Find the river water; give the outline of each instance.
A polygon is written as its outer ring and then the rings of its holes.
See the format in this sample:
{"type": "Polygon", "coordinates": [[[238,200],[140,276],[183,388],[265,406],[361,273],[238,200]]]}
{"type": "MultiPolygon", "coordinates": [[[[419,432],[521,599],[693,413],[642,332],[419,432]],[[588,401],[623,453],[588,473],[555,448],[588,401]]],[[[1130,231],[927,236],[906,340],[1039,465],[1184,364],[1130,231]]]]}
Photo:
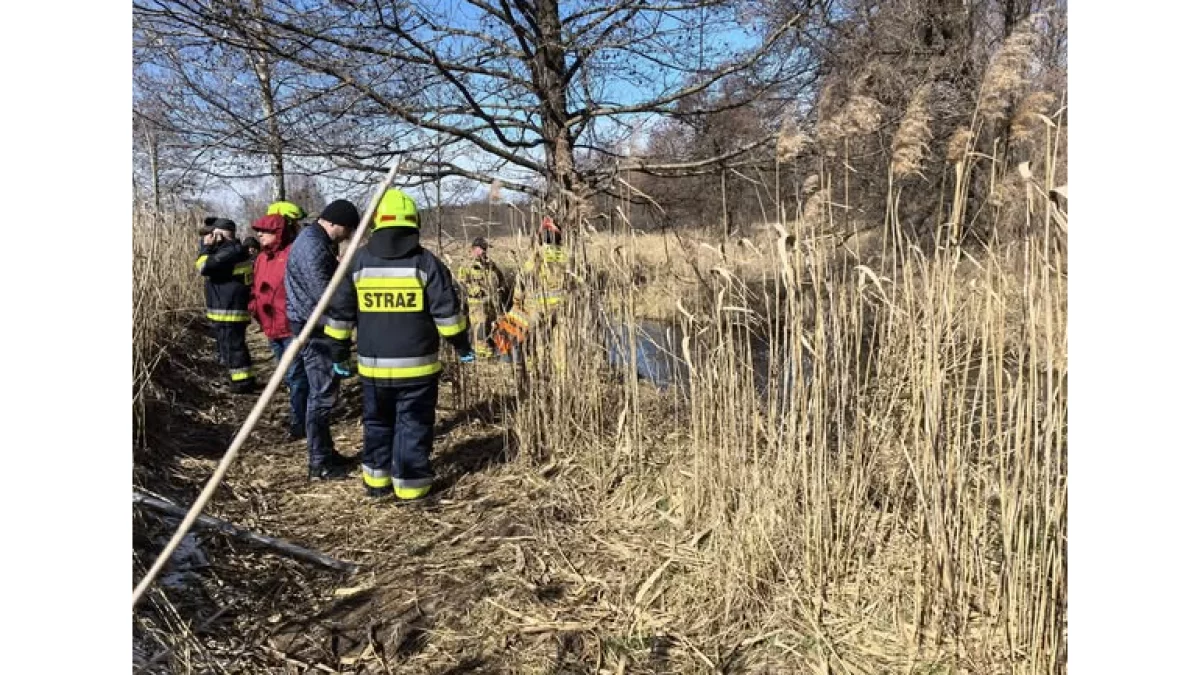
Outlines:
{"type": "MultiPolygon", "coordinates": [[[[605,328],[605,342],[610,366],[623,373],[628,367],[633,353],[638,378],[651,382],[660,389],[677,388],[686,396],[689,378],[687,363],[682,356],[682,330],[677,326],[661,321],[645,319],[638,321],[633,327],[609,324],[605,328]]],[[[771,344],[763,337],[750,337],[755,386],[762,398],[766,398],[771,344]]],[[[787,374],[790,369],[783,369],[783,399],[790,395],[792,387],[787,374]]],[[[801,366],[805,382],[811,381],[812,364],[806,357],[801,366]]],[[[703,362],[702,354],[693,353],[693,362],[703,362]]]]}

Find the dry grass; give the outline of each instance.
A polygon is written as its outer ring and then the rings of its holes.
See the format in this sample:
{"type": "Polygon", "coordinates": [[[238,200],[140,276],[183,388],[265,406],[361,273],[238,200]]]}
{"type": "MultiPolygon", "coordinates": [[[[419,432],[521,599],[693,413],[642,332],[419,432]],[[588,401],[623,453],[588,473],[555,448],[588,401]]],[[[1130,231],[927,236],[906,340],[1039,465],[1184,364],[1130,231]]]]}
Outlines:
{"type": "Polygon", "coordinates": [[[200,217],[183,216],[166,221],[146,212],[133,213],[132,243],[133,247],[133,404],[136,441],[141,436],[144,420],[144,405],[148,390],[155,386],[155,371],[161,363],[168,347],[176,341],[187,318],[203,307],[202,286],[193,268],[196,253],[194,232],[200,217]]]}
{"type": "MultiPolygon", "coordinates": [[[[217,602],[240,606],[235,622],[202,640],[179,638],[179,650],[238,644],[220,654],[229,670],[286,672],[306,666],[353,672],[651,672],[1014,673],[1065,672],[1066,550],[1066,289],[1044,199],[1028,191],[1016,197],[1035,225],[1029,238],[971,253],[946,245],[929,254],[900,246],[897,260],[847,259],[825,239],[807,234],[788,242],[792,224],[734,241],[674,233],[592,232],[577,224],[569,244],[581,265],[576,292],[553,328],[536,333],[524,387],[507,367],[491,364],[447,374],[435,457],[448,487],[432,507],[417,512],[372,507],[348,484],[311,487],[299,479],[299,447],[265,434],[233,474],[214,514],[366,564],[369,571],[357,579],[339,579],[225,547],[211,586],[217,602]],[[647,316],[672,320],[672,348],[690,365],[682,385],[662,392],[637,379],[632,366],[613,371],[603,339],[606,325],[626,332],[647,316]]],[[[156,303],[197,304],[168,294],[166,278],[147,274],[134,290],[137,310],[143,354],[154,354],[156,303]]],[[[532,249],[529,237],[494,238],[494,259],[512,272],[532,249]]],[[[335,433],[343,450],[355,448],[361,433],[353,390],[335,433]]],[[[452,267],[465,258],[466,240],[445,249],[452,267]]],[[[185,480],[200,482],[210,462],[199,462],[185,480]]]]}

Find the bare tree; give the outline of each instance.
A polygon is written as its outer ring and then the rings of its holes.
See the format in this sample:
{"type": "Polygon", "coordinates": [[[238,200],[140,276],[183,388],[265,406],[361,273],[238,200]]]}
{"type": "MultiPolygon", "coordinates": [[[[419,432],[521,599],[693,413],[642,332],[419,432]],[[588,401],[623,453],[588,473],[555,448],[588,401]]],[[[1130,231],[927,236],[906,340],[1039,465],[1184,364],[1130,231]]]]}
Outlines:
{"type": "MultiPolygon", "coordinates": [[[[248,52],[247,57],[252,63],[258,86],[262,112],[266,127],[265,139],[271,164],[271,173],[273,181],[273,200],[284,200],[287,196],[283,150],[284,144],[279,118],[276,113],[275,94],[272,77],[273,64],[265,52],[248,52]]],[[[251,8],[253,16],[257,19],[263,15],[262,0],[253,0],[251,8]]],[[[269,29],[259,20],[254,24],[258,30],[265,32],[269,29]]]]}
{"type": "Polygon", "coordinates": [[[200,190],[199,175],[189,169],[191,158],[189,152],[181,146],[179,135],[164,121],[163,111],[155,101],[140,101],[135,99],[132,121],[133,161],[133,180],[135,204],[160,212],[164,212],[186,208],[200,190]]]}
{"type": "MultiPolygon", "coordinates": [[[[678,102],[737,76],[745,79],[737,100],[720,102],[722,107],[735,107],[770,98],[783,87],[816,73],[808,54],[789,48],[785,37],[810,16],[800,11],[769,29],[739,13],[746,3],[732,0],[618,0],[607,2],[552,0],[466,0],[459,2],[380,0],[369,3],[324,3],[316,7],[264,0],[249,21],[245,7],[230,1],[136,0],[135,15],[161,26],[181,26],[220,49],[237,48],[306,73],[295,91],[311,94],[337,87],[359,100],[358,110],[395,130],[417,130],[404,146],[383,141],[371,152],[328,143],[314,133],[304,138],[313,150],[335,158],[340,166],[383,171],[383,158],[404,149],[424,158],[412,172],[417,177],[461,176],[489,184],[501,170],[504,188],[545,196],[552,209],[564,214],[611,181],[612,174],[578,166],[575,153],[582,148],[602,152],[637,119],[672,113],[678,102]],[[437,159],[435,135],[460,149],[460,159],[437,159]]],[[[638,169],[663,173],[693,173],[713,169],[771,141],[769,135],[720,154],[679,163],[633,162],[638,169]]],[[[262,152],[266,143],[260,138],[253,149],[262,152]]]]}
{"type": "MultiPolygon", "coordinates": [[[[315,217],[327,202],[323,188],[316,179],[306,175],[293,173],[288,175],[286,189],[287,199],[303,208],[311,217],[315,217]]],[[[242,210],[241,219],[248,225],[265,214],[269,205],[278,200],[277,188],[273,177],[256,179],[257,184],[239,195],[242,210]]]]}
{"type": "Polygon", "coordinates": [[[254,48],[248,36],[271,41],[271,24],[259,20],[265,10],[261,0],[249,0],[245,3],[224,3],[212,10],[226,13],[223,26],[203,25],[148,7],[134,7],[134,110],[154,109],[158,127],[172,134],[173,150],[190,155],[185,170],[221,180],[270,177],[274,199],[286,198],[289,172],[300,175],[318,175],[343,171],[344,167],[328,159],[330,148],[351,157],[375,152],[382,139],[394,135],[369,111],[355,108],[361,98],[329,78],[322,79],[265,50],[254,48]]]}
{"type": "MultiPolygon", "coordinates": [[[[662,174],[650,168],[632,179],[634,184],[663,210],[660,218],[666,223],[684,225],[721,225],[727,235],[740,226],[766,217],[765,211],[776,212],[768,203],[774,200],[774,186],[763,180],[763,172],[773,165],[774,145],[768,145],[740,155],[736,161],[717,163],[716,170],[695,175],[662,174]]],[[[766,103],[737,106],[727,105],[741,97],[740,88],[745,85],[741,78],[731,78],[713,90],[694,94],[680,101],[672,116],[661,121],[650,130],[642,154],[658,163],[671,162],[680,165],[710,157],[728,156],[731,151],[773,134],[772,128],[781,113],[777,106],[766,103]]]]}

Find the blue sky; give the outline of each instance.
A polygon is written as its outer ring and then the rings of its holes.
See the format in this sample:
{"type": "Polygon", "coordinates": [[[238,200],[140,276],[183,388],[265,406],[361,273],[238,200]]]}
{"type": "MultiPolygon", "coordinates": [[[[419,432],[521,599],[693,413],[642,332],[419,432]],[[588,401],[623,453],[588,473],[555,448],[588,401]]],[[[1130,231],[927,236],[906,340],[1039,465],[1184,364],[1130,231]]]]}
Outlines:
{"type": "MultiPolygon", "coordinates": [[[[603,100],[620,105],[635,103],[682,85],[689,72],[673,72],[642,59],[636,67],[604,80],[595,89],[603,100]]],[[[705,36],[705,65],[710,66],[740,50],[752,48],[757,40],[750,27],[733,22],[726,22],[719,31],[710,23],[708,32],[705,36]]],[[[509,180],[524,181],[529,175],[528,170],[513,166],[492,170],[497,158],[477,150],[458,162],[466,169],[483,172],[509,180]]],[[[629,124],[640,119],[644,129],[649,130],[657,119],[657,115],[650,114],[624,115],[620,123],[612,118],[600,118],[594,122],[594,131],[603,136],[618,133],[622,124],[629,124]]],[[[451,0],[433,0],[435,9],[452,14],[456,22],[477,23],[482,11],[468,4],[451,0]]],[[[209,192],[211,199],[233,206],[242,202],[237,193],[253,189],[254,181],[231,182],[227,185],[214,187],[209,192]]],[[[324,181],[327,194],[332,197],[345,190],[328,181],[324,181]]],[[[676,19],[668,18],[663,21],[666,34],[681,25],[676,19]]],[[[486,195],[487,185],[479,185],[475,192],[477,196],[486,195]]],[[[564,15],[572,10],[579,3],[565,3],[564,15]]],[[[508,102],[483,99],[481,104],[508,102]]],[[[296,162],[289,161],[289,169],[299,169],[296,162]]],[[[539,149],[527,153],[535,158],[540,155],[539,149]]],[[[645,142],[645,133],[640,140],[645,142]]]]}

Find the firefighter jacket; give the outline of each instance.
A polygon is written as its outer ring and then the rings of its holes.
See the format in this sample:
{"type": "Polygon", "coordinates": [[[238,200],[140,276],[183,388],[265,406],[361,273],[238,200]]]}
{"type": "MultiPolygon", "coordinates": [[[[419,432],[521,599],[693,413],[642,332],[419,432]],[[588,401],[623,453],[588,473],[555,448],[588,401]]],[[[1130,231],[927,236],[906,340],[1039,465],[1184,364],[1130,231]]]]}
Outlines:
{"type": "Polygon", "coordinates": [[[461,284],[469,306],[484,306],[487,310],[495,312],[499,310],[504,303],[505,287],[503,274],[495,263],[490,260],[474,260],[470,263],[462,266],[458,270],[458,279],[461,284]]]}
{"type": "Polygon", "coordinates": [[[206,246],[202,246],[194,267],[205,278],[206,316],[214,322],[248,323],[251,318],[248,309],[253,272],[253,262],[244,246],[236,240],[225,240],[206,246]]]}
{"type": "Polygon", "coordinates": [[[403,386],[436,378],[442,369],[439,357],[439,336],[447,339],[461,355],[470,351],[467,318],[459,312],[460,300],[451,274],[442,261],[420,246],[417,231],[388,228],[375,231],[367,245],[356,252],[348,275],[339,286],[323,321],[325,335],[336,340],[348,342],[351,330],[357,325],[359,376],[376,386],[403,386]]]}
{"type": "Polygon", "coordinates": [[[522,288],[518,297],[524,307],[531,310],[549,309],[561,303],[565,296],[567,288],[569,255],[562,246],[547,244],[540,247],[523,267],[522,288]]]}

